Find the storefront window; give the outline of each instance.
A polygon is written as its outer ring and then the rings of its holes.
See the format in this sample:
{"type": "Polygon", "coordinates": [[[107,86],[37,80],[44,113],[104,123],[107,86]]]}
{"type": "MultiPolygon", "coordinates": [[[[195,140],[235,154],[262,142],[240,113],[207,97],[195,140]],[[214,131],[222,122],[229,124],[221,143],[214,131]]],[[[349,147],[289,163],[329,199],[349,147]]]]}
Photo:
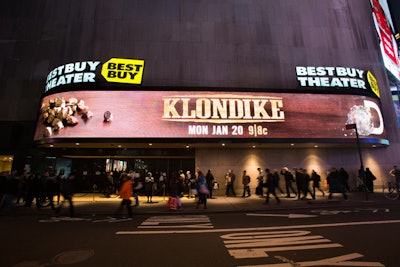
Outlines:
{"type": "Polygon", "coordinates": [[[13,158],[13,156],[11,155],[0,155],[0,173],[10,173],[12,168],[13,158]]]}

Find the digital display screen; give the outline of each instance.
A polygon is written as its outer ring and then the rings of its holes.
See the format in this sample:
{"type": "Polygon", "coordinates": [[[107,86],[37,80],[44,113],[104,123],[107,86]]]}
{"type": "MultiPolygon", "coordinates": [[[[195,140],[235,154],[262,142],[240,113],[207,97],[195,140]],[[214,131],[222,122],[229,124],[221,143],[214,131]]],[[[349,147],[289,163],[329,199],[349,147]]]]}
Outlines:
{"type": "Polygon", "coordinates": [[[377,33],[379,37],[380,47],[385,67],[387,68],[389,72],[393,74],[393,76],[400,80],[400,62],[398,48],[394,34],[394,29],[393,22],[391,18],[390,11],[388,5],[387,0],[370,0],[372,5],[373,13],[373,17],[377,33]]]}
{"type": "Polygon", "coordinates": [[[374,138],[385,139],[386,135],[379,103],[375,98],[355,95],[312,94],[237,92],[163,91],[71,91],[45,96],[42,100],[35,136],[35,141],[60,138],[205,138],[241,139],[289,138],[353,138],[352,134],[344,126],[348,123],[357,125],[360,138],[374,138]]]}

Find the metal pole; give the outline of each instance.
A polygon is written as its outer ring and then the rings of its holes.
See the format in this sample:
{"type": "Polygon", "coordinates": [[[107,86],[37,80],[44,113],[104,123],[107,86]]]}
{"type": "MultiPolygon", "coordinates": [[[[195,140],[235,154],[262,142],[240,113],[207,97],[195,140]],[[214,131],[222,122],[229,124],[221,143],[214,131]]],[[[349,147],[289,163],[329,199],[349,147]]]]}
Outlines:
{"type": "Polygon", "coordinates": [[[364,169],[363,161],[361,151],[359,136],[357,126],[355,126],[357,140],[357,144],[359,156],[361,167],[361,172],[360,174],[364,185],[365,199],[367,202],[368,200],[368,193],[366,185],[366,177],[364,169]]]}

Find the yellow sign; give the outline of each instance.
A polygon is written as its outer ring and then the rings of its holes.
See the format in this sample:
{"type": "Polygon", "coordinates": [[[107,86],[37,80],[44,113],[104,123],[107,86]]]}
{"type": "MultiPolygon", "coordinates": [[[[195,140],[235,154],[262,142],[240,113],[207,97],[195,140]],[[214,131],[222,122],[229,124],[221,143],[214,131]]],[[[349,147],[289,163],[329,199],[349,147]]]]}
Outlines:
{"type": "Polygon", "coordinates": [[[141,84],[142,80],[143,73],[144,67],[144,60],[129,59],[119,58],[112,58],[106,62],[102,66],[101,75],[109,82],[123,83],[136,84],[141,84]]]}
{"type": "Polygon", "coordinates": [[[370,87],[373,92],[380,98],[380,94],[376,78],[374,76],[369,70],[367,73],[367,80],[370,87]]]}

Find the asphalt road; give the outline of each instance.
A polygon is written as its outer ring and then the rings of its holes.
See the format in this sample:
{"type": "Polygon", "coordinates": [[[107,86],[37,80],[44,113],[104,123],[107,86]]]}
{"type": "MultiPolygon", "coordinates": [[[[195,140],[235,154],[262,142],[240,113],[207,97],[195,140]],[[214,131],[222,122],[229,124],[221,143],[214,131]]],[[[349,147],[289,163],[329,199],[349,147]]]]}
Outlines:
{"type": "Polygon", "coordinates": [[[0,217],[2,247],[1,251],[0,266],[166,266],[257,266],[280,267],[303,266],[399,266],[397,238],[400,222],[400,209],[395,202],[373,204],[369,207],[334,207],[271,211],[191,214],[163,214],[159,215],[145,214],[138,215],[133,218],[111,218],[104,215],[96,216],[86,215],[78,218],[42,216],[0,217]]]}

